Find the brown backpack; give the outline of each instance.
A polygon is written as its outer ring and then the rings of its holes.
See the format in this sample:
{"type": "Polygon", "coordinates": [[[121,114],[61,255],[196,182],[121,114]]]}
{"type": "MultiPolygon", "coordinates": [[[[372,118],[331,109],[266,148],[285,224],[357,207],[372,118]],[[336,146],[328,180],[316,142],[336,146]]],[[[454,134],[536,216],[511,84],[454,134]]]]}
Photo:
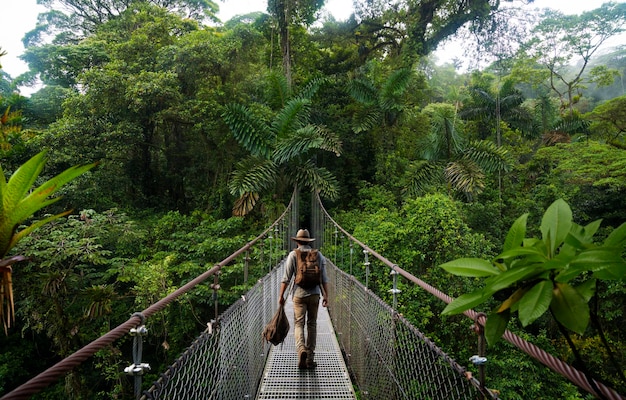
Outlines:
{"type": "Polygon", "coordinates": [[[309,289],[321,284],[321,269],[319,265],[319,252],[315,248],[310,251],[302,251],[297,249],[295,250],[297,262],[295,280],[295,284],[303,288],[309,289]]]}

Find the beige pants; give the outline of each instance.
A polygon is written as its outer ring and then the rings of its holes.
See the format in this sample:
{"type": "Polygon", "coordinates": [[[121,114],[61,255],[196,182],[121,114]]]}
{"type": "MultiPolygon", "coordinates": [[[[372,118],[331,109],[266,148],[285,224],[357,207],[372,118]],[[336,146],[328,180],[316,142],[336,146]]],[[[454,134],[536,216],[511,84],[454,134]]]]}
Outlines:
{"type": "Polygon", "coordinates": [[[316,345],[317,327],[317,318],[319,306],[319,295],[312,295],[305,297],[294,297],[293,301],[294,305],[294,330],[296,350],[299,355],[301,351],[307,351],[307,362],[312,362],[316,345]],[[305,338],[304,329],[305,321],[307,328],[306,340],[305,338]]]}

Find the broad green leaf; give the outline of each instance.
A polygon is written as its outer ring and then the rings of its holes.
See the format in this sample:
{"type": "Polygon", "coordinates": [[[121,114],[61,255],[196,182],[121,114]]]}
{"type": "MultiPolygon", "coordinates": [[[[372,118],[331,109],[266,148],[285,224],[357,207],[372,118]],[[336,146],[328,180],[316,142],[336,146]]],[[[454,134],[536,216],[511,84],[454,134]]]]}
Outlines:
{"type": "Polygon", "coordinates": [[[486,286],[484,290],[490,291],[492,293],[496,292],[509,287],[523,280],[540,274],[544,272],[539,265],[528,265],[530,266],[517,267],[506,271],[496,276],[489,278],[485,281],[486,286]]]}
{"type": "MultiPolygon", "coordinates": [[[[35,226],[27,227],[25,232],[16,233],[15,230],[18,225],[31,216],[37,211],[59,200],[60,198],[49,198],[52,194],[56,193],[63,185],[97,165],[97,163],[71,167],[45,182],[33,191],[31,185],[35,182],[45,163],[45,151],[34,156],[20,167],[12,176],[6,185],[0,185],[4,192],[2,198],[2,209],[0,215],[0,256],[6,253],[23,237],[42,224],[34,223],[35,226]]],[[[63,215],[63,213],[46,220],[48,222],[63,215]]]]}
{"type": "Polygon", "coordinates": [[[588,304],[578,291],[569,284],[557,282],[553,292],[553,298],[550,307],[556,319],[566,328],[574,332],[582,335],[588,325],[590,316],[588,304]]]}
{"type": "Polygon", "coordinates": [[[586,302],[588,303],[595,293],[596,291],[596,279],[589,279],[575,288],[585,301],[586,302]]]}
{"type": "Polygon", "coordinates": [[[533,247],[537,247],[539,248],[538,244],[541,244],[543,247],[543,242],[540,240],[536,238],[525,238],[523,241],[522,247],[527,248],[533,247]]]}
{"type": "Polygon", "coordinates": [[[584,227],[585,237],[588,241],[592,242],[593,237],[600,227],[602,222],[602,219],[598,219],[588,224],[584,227]]]}
{"type": "Polygon", "coordinates": [[[12,212],[16,205],[21,201],[31,188],[40,173],[44,168],[46,151],[42,151],[34,156],[22,165],[13,173],[4,189],[6,189],[2,197],[3,201],[2,205],[4,212],[8,213],[12,212]]]}
{"type": "Polygon", "coordinates": [[[500,313],[504,311],[509,309],[521,299],[528,290],[530,288],[523,287],[518,289],[508,298],[508,299],[504,301],[498,309],[497,312],[500,313]]]}
{"type": "Polygon", "coordinates": [[[570,207],[562,198],[554,202],[546,211],[542,219],[541,226],[542,237],[544,242],[549,250],[549,256],[553,256],[556,252],[556,250],[563,242],[570,231],[572,223],[572,213],[570,207]]]}
{"type": "Polygon", "coordinates": [[[556,257],[547,261],[542,264],[542,269],[545,271],[561,270],[566,269],[572,258],[568,256],[566,257],[562,256],[561,253],[556,257]]]}
{"type": "Polygon", "coordinates": [[[604,247],[615,247],[622,248],[626,242],[626,223],[623,223],[618,227],[611,232],[604,242],[604,247]]]}
{"type": "Polygon", "coordinates": [[[488,261],[476,258],[461,258],[440,265],[440,267],[450,273],[458,276],[477,277],[491,276],[498,275],[499,271],[488,261]]]}
{"type": "Polygon", "coordinates": [[[557,277],[557,281],[562,282],[566,282],[586,271],[590,271],[597,273],[604,270],[616,268],[617,270],[621,270],[626,264],[622,258],[620,253],[615,251],[615,249],[601,247],[586,250],[581,252],[570,262],[569,267],[562,272],[557,277]]]}
{"type": "Polygon", "coordinates": [[[519,217],[512,225],[508,232],[503,246],[503,250],[506,251],[518,247],[522,244],[526,234],[526,227],[527,219],[529,214],[527,213],[519,217]]]}
{"type": "Polygon", "coordinates": [[[494,312],[489,315],[486,322],[485,327],[485,337],[489,345],[493,345],[499,340],[506,330],[511,314],[509,310],[502,312],[494,312]]]}
{"type": "Polygon", "coordinates": [[[626,263],[617,264],[605,269],[598,271],[594,272],[594,277],[605,280],[622,280],[626,279],[626,263]]]}
{"type": "Polygon", "coordinates": [[[445,307],[445,308],[442,312],[443,315],[451,315],[458,314],[470,309],[475,306],[482,303],[488,299],[492,296],[493,292],[490,292],[482,290],[478,290],[476,291],[462,295],[455,299],[445,307]]]}
{"type": "Polygon", "coordinates": [[[573,231],[568,234],[565,239],[565,243],[575,249],[584,250],[588,248],[594,244],[585,238],[584,233],[581,229],[578,233],[573,231]]]}
{"type": "Polygon", "coordinates": [[[551,281],[547,280],[543,280],[536,284],[520,299],[518,312],[520,320],[523,326],[526,326],[533,322],[547,311],[550,305],[552,298],[553,285],[551,281]]]}
{"type": "Polygon", "coordinates": [[[538,248],[534,247],[518,247],[503,252],[494,258],[497,260],[507,260],[511,258],[515,258],[523,256],[531,256],[532,260],[539,261],[546,261],[549,259],[538,248]]]}

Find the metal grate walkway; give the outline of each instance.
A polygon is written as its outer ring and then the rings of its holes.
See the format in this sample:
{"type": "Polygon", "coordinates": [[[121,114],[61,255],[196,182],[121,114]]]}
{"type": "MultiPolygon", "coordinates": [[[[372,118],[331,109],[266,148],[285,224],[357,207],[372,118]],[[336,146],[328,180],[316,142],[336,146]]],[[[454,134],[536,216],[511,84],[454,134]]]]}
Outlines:
{"type": "Polygon", "coordinates": [[[280,345],[271,347],[257,396],[258,400],[270,399],[274,400],[299,399],[335,399],[339,400],[348,399],[352,400],[356,398],[348,372],[330,320],[328,310],[321,305],[318,313],[317,340],[315,359],[317,366],[314,370],[302,370],[297,367],[297,356],[295,346],[293,314],[293,304],[290,296],[284,307],[290,321],[290,331],[285,341],[280,345]]]}

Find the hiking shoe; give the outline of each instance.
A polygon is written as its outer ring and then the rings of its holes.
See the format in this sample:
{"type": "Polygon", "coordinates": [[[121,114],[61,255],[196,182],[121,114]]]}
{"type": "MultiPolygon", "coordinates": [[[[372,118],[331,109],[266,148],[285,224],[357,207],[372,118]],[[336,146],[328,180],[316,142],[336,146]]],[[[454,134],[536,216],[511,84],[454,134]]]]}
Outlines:
{"type": "Polygon", "coordinates": [[[299,354],[299,359],[298,368],[303,369],[307,368],[307,352],[303,350],[299,354]]]}

